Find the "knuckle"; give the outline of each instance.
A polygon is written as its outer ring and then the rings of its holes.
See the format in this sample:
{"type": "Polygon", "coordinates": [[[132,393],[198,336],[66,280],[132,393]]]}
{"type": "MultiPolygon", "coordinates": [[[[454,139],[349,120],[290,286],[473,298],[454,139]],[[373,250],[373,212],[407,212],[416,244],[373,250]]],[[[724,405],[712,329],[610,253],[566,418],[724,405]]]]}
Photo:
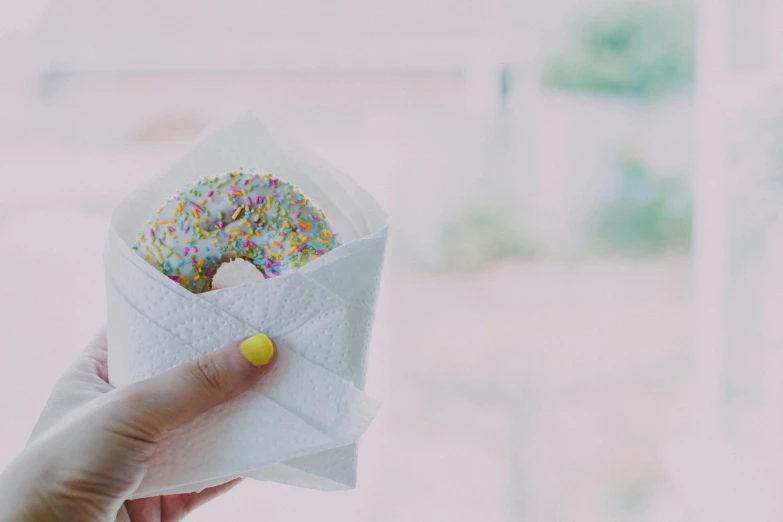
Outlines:
{"type": "Polygon", "coordinates": [[[144,393],[138,383],[130,385],[118,393],[105,395],[109,399],[102,404],[103,419],[107,425],[105,429],[116,434],[121,435],[128,441],[154,443],[162,439],[166,433],[165,415],[161,413],[158,401],[151,401],[149,395],[144,393]]]}
{"type": "Polygon", "coordinates": [[[208,391],[218,393],[225,393],[230,389],[231,382],[226,368],[222,365],[212,356],[207,356],[196,360],[193,366],[193,372],[198,382],[204,386],[208,391]]]}

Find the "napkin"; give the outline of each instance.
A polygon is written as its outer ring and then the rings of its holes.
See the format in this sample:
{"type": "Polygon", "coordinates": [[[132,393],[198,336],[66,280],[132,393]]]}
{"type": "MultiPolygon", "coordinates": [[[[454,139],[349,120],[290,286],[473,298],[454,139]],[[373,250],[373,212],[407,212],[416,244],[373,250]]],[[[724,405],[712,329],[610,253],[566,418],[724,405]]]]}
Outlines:
{"type": "Polygon", "coordinates": [[[121,202],[113,213],[105,252],[109,353],[109,381],[118,387],[143,380],[258,332],[267,333],[275,342],[279,352],[273,370],[257,386],[236,400],[211,411],[168,436],[155,454],[148,473],[132,498],[197,491],[241,476],[324,490],[348,489],[356,486],[357,443],[377,411],[377,403],[364,393],[366,363],[387,236],[387,216],[374,199],[347,175],[341,173],[279,133],[266,128],[254,113],[248,113],[205,133],[190,151],[165,172],[121,202]],[[324,211],[344,244],[298,269],[264,281],[249,277],[247,282],[199,294],[190,293],[151,266],[130,248],[145,222],[166,199],[184,185],[203,176],[241,169],[272,173],[297,185],[324,211]]]}

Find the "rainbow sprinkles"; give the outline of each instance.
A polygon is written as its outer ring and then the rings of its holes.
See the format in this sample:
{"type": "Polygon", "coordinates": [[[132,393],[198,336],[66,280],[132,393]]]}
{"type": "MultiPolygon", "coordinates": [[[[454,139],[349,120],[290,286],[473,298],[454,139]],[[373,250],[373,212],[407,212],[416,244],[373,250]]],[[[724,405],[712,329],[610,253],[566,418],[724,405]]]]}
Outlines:
{"type": "Polygon", "coordinates": [[[164,203],[147,223],[133,249],[168,277],[194,293],[211,290],[212,279],[222,263],[239,258],[252,262],[265,278],[275,277],[287,270],[298,268],[341,245],[322,211],[296,186],[272,175],[240,171],[213,177],[205,177],[187,185],[164,203]]]}

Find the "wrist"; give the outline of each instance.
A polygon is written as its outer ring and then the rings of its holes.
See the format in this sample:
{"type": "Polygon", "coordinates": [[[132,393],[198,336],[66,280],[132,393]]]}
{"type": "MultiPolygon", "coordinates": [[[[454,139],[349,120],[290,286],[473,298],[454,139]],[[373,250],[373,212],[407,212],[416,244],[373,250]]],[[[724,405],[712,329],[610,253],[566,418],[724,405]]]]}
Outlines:
{"type": "Polygon", "coordinates": [[[37,480],[35,470],[23,462],[23,453],[6,468],[0,475],[0,521],[17,521],[22,522],[43,520],[56,521],[60,519],[61,514],[53,511],[47,499],[47,495],[41,486],[44,482],[37,480]]]}

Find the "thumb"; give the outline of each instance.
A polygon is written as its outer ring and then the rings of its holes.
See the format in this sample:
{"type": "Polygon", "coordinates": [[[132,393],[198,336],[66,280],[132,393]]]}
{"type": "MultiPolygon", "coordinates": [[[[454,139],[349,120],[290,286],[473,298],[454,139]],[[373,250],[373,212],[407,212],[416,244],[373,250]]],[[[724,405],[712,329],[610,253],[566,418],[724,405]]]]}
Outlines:
{"type": "Polygon", "coordinates": [[[266,334],[258,334],[151,378],[118,390],[123,395],[119,401],[128,408],[122,408],[125,422],[130,426],[142,430],[144,435],[154,441],[159,440],[175,429],[187,423],[207,411],[237,396],[251,387],[269,370],[275,353],[274,344],[266,334]]]}

